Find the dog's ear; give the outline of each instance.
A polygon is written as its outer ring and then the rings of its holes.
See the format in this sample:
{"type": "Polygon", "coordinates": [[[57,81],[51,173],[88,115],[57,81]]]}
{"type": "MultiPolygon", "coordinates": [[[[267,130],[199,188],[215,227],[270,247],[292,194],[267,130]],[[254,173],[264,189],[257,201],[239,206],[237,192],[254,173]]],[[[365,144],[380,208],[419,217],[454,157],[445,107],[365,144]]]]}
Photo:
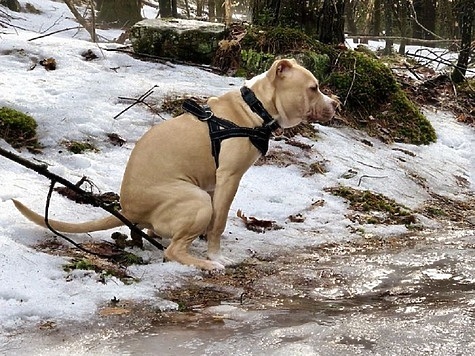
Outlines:
{"type": "Polygon", "coordinates": [[[285,77],[288,72],[296,63],[297,62],[293,59],[283,59],[275,61],[269,70],[267,75],[270,80],[273,81],[276,77],[283,78],[285,77]]]}

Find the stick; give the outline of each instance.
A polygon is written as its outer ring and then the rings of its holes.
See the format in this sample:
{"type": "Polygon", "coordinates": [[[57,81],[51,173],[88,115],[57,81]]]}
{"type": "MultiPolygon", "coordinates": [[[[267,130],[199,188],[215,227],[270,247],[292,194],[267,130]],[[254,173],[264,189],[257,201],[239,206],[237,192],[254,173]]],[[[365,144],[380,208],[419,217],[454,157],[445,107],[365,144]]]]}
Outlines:
{"type": "Polygon", "coordinates": [[[358,182],[358,186],[360,186],[363,178],[372,178],[379,179],[388,178],[388,176],[374,176],[366,175],[362,175],[359,180],[358,182]]]}
{"type": "Polygon", "coordinates": [[[153,89],[158,87],[158,85],[155,85],[145,93],[141,95],[138,99],[134,99],[135,101],[135,102],[131,104],[126,108],[123,110],[118,114],[114,116],[114,119],[116,119],[125,112],[137,104],[143,102],[141,103],[145,103],[142,101],[144,100],[153,93],[153,89]]]}
{"type": "Polygon", "coordinates": [[[59,30],[51,32],[51,33],[46,34],[29,39],[26,41],[32,41],[49,36],[54,34],[71,30],[78,30],[83,28],[80,26],[75,26],[77,27],[72,27],[59,30]]]}
{"type": "Polygon", "coordinates": [[[353,76],[351,84],[344,101],[343,106],[346,106],[347,101],[354,84],[356,76],[356,59],[354,59],[353,74],[353,76]]]}
{"type": "Polygon", "coordinates": [[[82,189],[64,178],[49,171],[46,164],[36,164],[0,147],[0,155],[42,175],[49,179],[53,182],[57,182],[74,191],[84,196],[89,204],[102,208],[123,222],[132,232],[137,234],[146,240],[160,250],[164,250],[164,247],[158,242],[146,234],[145,233],[116,210],[105,203],[101,199],[82,189]]]}

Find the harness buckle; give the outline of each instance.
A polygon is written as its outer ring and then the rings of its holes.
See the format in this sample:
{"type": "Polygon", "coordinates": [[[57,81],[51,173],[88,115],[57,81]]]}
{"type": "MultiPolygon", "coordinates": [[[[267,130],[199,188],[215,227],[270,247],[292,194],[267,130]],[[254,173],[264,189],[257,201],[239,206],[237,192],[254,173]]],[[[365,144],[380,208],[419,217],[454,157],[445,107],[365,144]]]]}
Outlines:
{"type": "Polygon", "coordinates": [[[207,121],[212,118],[214,114],[208,106],[205,106],[204,109],[207,116],[205,116],[199,117],[199,120],[202,121],[207,121]]]}

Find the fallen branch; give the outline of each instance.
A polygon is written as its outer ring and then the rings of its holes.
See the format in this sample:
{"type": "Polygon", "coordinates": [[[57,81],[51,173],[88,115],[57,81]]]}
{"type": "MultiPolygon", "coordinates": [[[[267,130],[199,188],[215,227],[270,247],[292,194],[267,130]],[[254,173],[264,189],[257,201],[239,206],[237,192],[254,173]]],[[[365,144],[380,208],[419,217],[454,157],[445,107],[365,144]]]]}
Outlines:
{"type": "Polygon", "coordinates": [[[137,99],[133,99],[131,100],[136,100],[126,108],[123,110],[118,114],[114,116],[114,119],[116,119],[125,112],[134,106],[139,103],[143,103],[147,105],[144,101],[144,100],[152,94],[154,89],[158,87],[158,85],[155,85],[137,99]]]}
{"type": "Polygon", "coordinates": [[[195,63],[186,61],[182,61],[180,60],[167,57],[163,57],[144,53],[139,53],[129,50],[122,48],[117,48],[113,49],[103,48],[103,50],[108,51],[114,51],[128,54],[136,58],[142,58],[148,60],[152,60],[157,62],[168,66],[172,68],[176,67],[172,64],[182,65],[193,66],[209,72],[219,74],[223,74],[222,70],[216,67],[208,65],[195,63]]]}
{"type": "Polygon", "coordinates": [[[372,178],[379,179],[388,178],[388,176],[375,176],[367,175],[363,175],[359,178],[358,185],[359,186],[360,186],[363,178],[372,178]]]}
{"type": "Polygon", "coordinates": [[[71,30],[78,30],[82,28],[81,26],[75,26],[77,27],[72,27],[59,30],[51,32],[51,33],[46,34],[29,39],[26,41],[32,41],[49,36],[55,34],[62,32],[65,32],[71,30]]]}
{"type": "MultiPolygon", "coordinates": [[[[406,52],[406,56],[424,59],[428,62],[434,62],[455,68],[460,68],[455,64],[454,64],[438,55],[432,51],[425,49],[435,56],[436,56],[436,59],[432,58],[419,54],[406,52]]],[[[475,73],[475,70],[474,70],[467,68],[466,72],[475,73]]]]}
{"type": "MultiPolygon", "coordinates": [[[[49,171],[46,164],[37,164],[23,158],[18,155],[4,149],[0,147],[0,155],[42,175],[51,180],[50,192],[48,193],[48,197],[50,197],[55,183],[59,183],[82,195],[88,203],[94,206],[99,207],[106,211],[118,219],[131,230],[131,233],[137,234],[160,250],[164,250],[164,248],[161,244],[145,233],[116,210],[91,193],[83,190],[75,184],[49,171]]],[[[52,229],[49,224],[48,219],[49,198],[48,198],[45,217],[45,222],[49,229],[59,236],[64,238],[70,242],[72,241],[63,235],[52,229]]]]}

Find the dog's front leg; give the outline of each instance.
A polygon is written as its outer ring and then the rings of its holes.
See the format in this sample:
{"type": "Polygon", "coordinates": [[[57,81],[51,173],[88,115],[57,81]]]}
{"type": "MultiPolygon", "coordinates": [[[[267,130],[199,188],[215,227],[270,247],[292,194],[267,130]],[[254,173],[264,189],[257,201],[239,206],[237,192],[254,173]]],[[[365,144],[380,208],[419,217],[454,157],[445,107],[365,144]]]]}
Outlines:
{"type": "Polygon", "coordinates": [[[221,248],[220,244],[221,236],[225,229],[229,210],[232,202],[237,191],[242,174],[223,174],[217,173],[216,185],[213,197],[213,217],[209,228],[207,232],[207,238],[208,248],[207,255],[210,260],[218,262],[224,265],[230,265],[234,262],[230,259],[225,257],[221,254],[221,248]]]}

